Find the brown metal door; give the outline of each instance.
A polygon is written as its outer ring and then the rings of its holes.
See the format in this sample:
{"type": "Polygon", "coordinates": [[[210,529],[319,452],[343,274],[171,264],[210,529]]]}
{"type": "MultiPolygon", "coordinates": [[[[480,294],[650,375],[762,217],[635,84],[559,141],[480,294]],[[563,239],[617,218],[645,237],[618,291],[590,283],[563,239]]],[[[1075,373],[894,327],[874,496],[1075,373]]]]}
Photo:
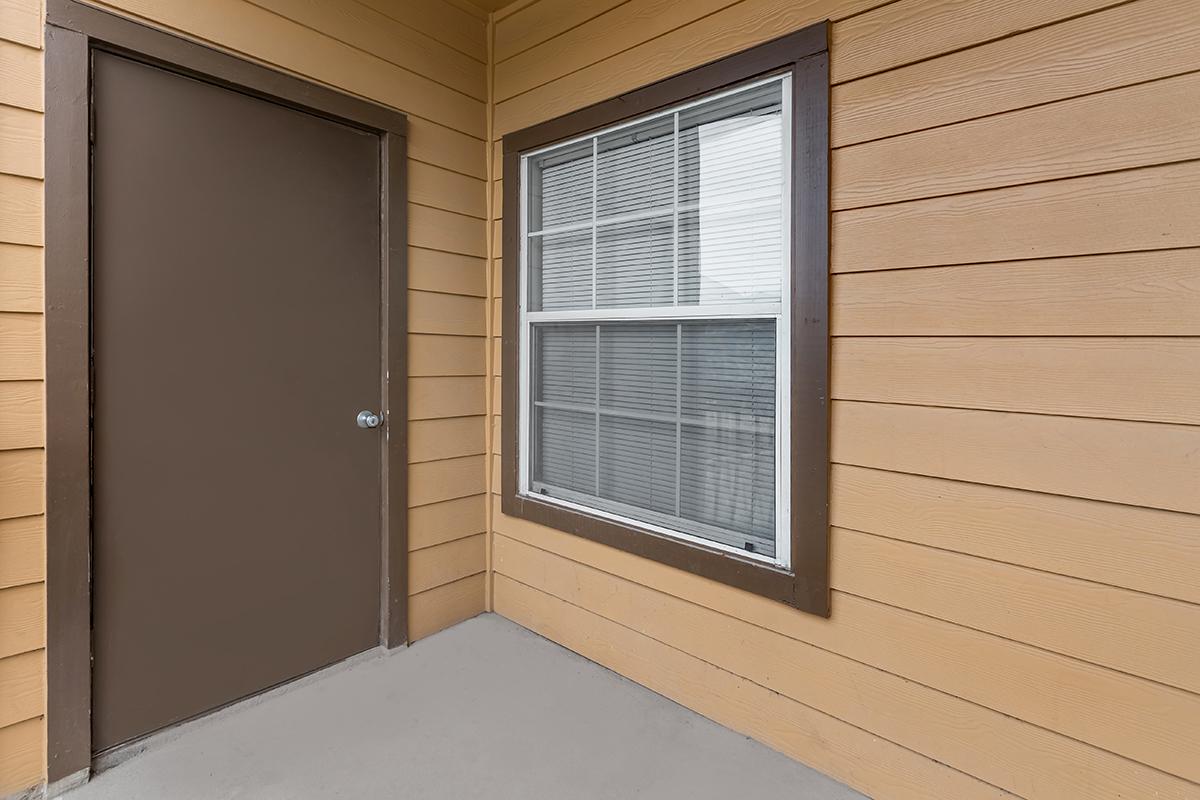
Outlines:
{"type": "Polygon", "coordinates": [[[381,544],[381,431],[358,428],[356,413],[381,407],[379,138],[374,134],[118,56],[94,54],[93,257],[94,437],[93,750],[101,751],[370,648],[378,642],[381,544]]]}

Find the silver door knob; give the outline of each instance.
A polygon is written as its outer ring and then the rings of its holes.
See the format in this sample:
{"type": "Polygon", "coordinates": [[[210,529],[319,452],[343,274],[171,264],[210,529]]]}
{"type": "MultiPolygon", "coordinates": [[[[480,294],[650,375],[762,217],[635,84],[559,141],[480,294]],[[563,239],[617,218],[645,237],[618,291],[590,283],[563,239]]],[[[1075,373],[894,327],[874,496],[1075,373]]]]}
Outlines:
{"type": "Polygon", "coordinates": [[[380,426],[382,422],[381,416],[374,412],[368,410],[364,410],[359,412],[356,419],[357,425],[361,428],[376,428],[380,426]]]}

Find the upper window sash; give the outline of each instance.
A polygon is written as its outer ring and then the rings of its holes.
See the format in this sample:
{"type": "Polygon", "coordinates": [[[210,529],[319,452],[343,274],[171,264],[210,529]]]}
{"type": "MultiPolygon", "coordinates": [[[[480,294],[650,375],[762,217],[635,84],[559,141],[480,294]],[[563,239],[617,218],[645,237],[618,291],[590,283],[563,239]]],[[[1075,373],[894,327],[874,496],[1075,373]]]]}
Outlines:
{"type": "Polygon", "coordinates": [[[521,264],[521,309],[533,321],[585,318],[581,311],[595,310],[597,319],[643,319],[647,308],[663,309],[662,319],[678,318],[675,307],[692,308],[698,318],[723,315],[704,308],[744,306],[746,314],[783,313],[790,234],[791,74],[780,72],[557,144],[521,153],[520,242],[521,264]],[[614,314],[612,309],[630,309],[630,314],[614,314]]]}

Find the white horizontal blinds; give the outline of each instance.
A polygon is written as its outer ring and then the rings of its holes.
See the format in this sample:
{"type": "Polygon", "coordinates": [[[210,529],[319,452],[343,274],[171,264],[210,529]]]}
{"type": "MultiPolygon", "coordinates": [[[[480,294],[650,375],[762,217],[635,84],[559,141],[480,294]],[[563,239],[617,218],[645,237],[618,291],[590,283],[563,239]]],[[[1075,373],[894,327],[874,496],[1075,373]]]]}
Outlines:
{"type": "Polygon", "coordinates": [[[534,491],[672,530],[682,531],[767,557],[775,557],[775,323],[773,319],[666,322],[606,322],[593,325],[536,325],[534,416],[534,491]]]}
{"type": "Polygon", "coordinates": [[[534,420],[536,446],[534,473],[534,481],[553,483],[563,489],[593,493],[596,485],[596,334],[594,325],[557,325],[538,328],[534,346],[535,369],[534,420]]]}
{"type": "Polygon", "coordinates": [[[774,320],[752,320],[735,322],[698,322],[681,326],[681,516],[721,528],[743,532],[756,552],[775,556],[776,504],[775,466],[776,412],[776,333],[774,320]]]}
{"type": "Polygon", "coordinates": [[[522,315],[528,350],[528,491],[650,527],[785,561],[777,546],[780,418],[776,414],[781,385],[778,347],[787,340],[782,309],[788,254],[785,100],[787,76],[779,76],[527,157],[525,240],[527,303],[522,315]]]}
{"type": "Polygon", "coordinates": [[[558,149],[531,159],[527,215],[529,231],[540,235],[530,236],[527,245],[531,289],[530,308],[534,310],[559,310],[593,308],[594,237],[592,232],[594,171],[593,144],[589,141],[558,149]]]}
{"type": "Polygon", "coordinates": [[[782,83],[773,82],[685,110],[679,113],[679,303],[683,305],[731,303],[780,299],[780,267],[785,249],[783,218],[784,188],[783,182],[782,83]]]}

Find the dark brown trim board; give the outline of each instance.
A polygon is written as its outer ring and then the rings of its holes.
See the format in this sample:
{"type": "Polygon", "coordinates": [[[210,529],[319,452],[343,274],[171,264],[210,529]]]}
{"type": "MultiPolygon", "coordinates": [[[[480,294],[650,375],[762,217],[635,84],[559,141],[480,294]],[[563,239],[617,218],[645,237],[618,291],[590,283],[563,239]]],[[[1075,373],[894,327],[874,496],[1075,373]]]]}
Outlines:
{"type": "Polygon", "coordinates": [[[380,141],[382,374],[389,434],[381,440],[383,499],[380,518],[383,573],[380,606],[380,644],[388,648],[403,645],[407,638],[407,318],[406,119],[405,114],[327,89],[70,0],[49,0],[47,7],[45,103],[46,151],[45,159],[47,584],[47,778],[53,792],[85,780],[91,766],[91,599],[90,595],[91,387],[90,340],[90,65],[93,50],[109,51],[375,133],[380,141]]]}
{"type": "Polygon", "coordinates": [[[504,513],[562,530],[750,591],[825,617],[830,614],[828,561],[829,427],[828,381],[829,363],[829,94],[828,23],[822,22],[750,49],[504,137],[503,290],[503,381],[502,458],[502,508],[504,513]],[[519,395],[519,337],[521,154],[700,96],[761,75],[790,69],[793,77],[793,105],[792,356],[791,459],[793,513],[791,522],[792,570],[787,571],[734,555],[559,506],[519,493],[519,395]]]}

